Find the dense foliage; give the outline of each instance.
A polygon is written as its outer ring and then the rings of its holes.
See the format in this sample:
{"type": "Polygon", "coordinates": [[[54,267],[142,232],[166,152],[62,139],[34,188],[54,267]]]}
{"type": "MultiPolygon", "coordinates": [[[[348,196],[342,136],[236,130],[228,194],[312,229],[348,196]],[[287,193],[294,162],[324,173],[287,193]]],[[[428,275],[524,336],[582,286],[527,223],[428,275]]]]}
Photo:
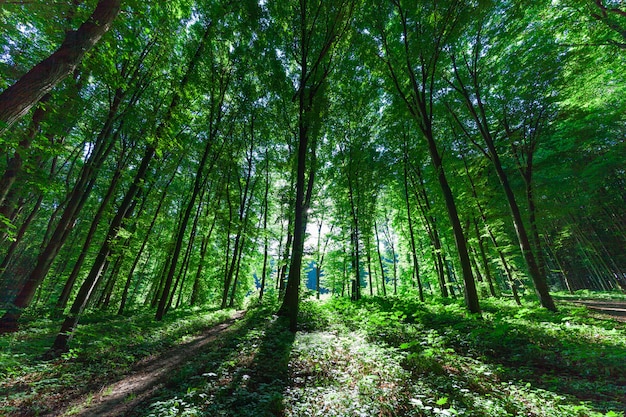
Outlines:
{"type": "MultiPolygon", "coordinates": [[[[488,319],[498,299],[510,296],[520,306],[530,292],[545,310],[557,313],[551,291],[626,291],[626,105],[625,54],[626,12],[621,2],[610,0],[493,1],[317,0],[264,1],[180,0],[153,2],[106,0],[2,2],[0,12],[0,152],[0,333],[6,335],[47,317],[58,328],[46,357],[68,354],[85,313],[134,318],[147,313],[160,323],[175,311],[198,307],[241,308],[247,298],[278,298],[277,312],[296,330],[301,296],[306,290],[354,300],[401,295],[421,301],[463,298],[468,312],[488,319]]],[[[407,317],[420,310],[411,304],[407,317]]]]}

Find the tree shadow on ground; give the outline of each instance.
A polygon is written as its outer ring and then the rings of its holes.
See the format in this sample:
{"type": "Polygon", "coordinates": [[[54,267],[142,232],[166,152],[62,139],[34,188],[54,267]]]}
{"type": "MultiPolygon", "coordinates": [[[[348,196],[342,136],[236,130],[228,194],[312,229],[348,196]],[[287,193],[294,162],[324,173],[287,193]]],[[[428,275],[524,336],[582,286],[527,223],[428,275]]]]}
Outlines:
{"type": "Polygon", "coordinates": [[[125,415],[134,416],[206,415],[211,416],[283,416],[285,407],[283,394],[289,382],[289,361],[295,334],[288,331],[288,324],[284,319],[271,316],[267,311],[261,312],[252,311],[245,319],[238,323],[185,363],[171,376],[167,382],[148,399],[135,406],[125,415]]]}

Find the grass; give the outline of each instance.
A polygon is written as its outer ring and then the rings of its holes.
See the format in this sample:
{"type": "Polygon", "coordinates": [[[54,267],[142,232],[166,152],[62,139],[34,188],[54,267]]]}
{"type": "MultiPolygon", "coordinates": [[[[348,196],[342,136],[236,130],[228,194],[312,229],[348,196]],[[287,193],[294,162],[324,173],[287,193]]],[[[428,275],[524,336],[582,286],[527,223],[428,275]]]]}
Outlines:
{"type": "MultiPolygon", "coordinates": [[[[468,316],[460,302],[450,300],[421,303],[410,297],[367,297],[359,302],[335,299],[322,303],[311,301],[302,302],[299,332],[294,336],[283,319],[272,314],[277,305],[270,303],[252,309],[197,357],[191,358],[150,400],[135,409],[133,416],[546,416],[623,416],[626,409],[626,325],[615,321],[593,318],[585,308],[560,300],[558,313],[552,314],[527,301],[522,309],[507,300],[482,299],[483,318],[468,316]]],[[[147,314],[133,319],[107,319],[95,315],[82,327],[66,357],[54,362],[41,362],[36,359],[51,341],[50,323],[32,322],[28,331],[1,338],[2,391],[7,393],[0,404],[0,415],[37,415],[58,396],[66,395],[79,380],[96,382],[118,379],[136,360],[176,344],[189,335],[224,318],[224,312],[175,311],[164,323],[154,324],[147,314]],[[17,414],[28,409],[32,414],[17,414]]]]}

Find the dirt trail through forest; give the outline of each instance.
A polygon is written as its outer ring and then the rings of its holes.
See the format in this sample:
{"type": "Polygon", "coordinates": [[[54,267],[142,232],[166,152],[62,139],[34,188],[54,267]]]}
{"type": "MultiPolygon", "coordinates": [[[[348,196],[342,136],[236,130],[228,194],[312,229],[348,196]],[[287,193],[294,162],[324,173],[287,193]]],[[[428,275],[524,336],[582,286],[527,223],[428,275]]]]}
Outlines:
{"type": "Polygon", "coordinates": [[[232,318],[209,329],[190,340],[158,356],[154,356],[140,361],[128,376],[121,380],[103,387],[97,392],[92,393],[68,405],[62,410],[57,410],[45,416],[47,417],[71,415],[81,417],[116,417],[123,416],[132,410],[143,401],[149,398],[160,388],[166,384],[177,368],[199,353],[237,320],[244,316],[245,311],[237,311],[232,318]]]}
{"type": "MultiPolygon", "coordinates": [[[[94,392],[68,404],[62,409],[58,409],[46,415],[46,417],[71,415],[81,417],[116,417],[123,416],[130,412],[141,403],[148,399],[167,383],[178,368],[199,353],[215,340],[237,320],[243,317],[246,311],[237,311],[232,318],[207,330],[189,341],[158,356],[151,357],[139,362],[128,376],[121,380],[103,387],[98,392],[94,392]]],[[[580,299],[567,301],[589,308],[603,318],[610,317],[622,322],[626,322],[626,301],[608,301],[580,299]]]]}

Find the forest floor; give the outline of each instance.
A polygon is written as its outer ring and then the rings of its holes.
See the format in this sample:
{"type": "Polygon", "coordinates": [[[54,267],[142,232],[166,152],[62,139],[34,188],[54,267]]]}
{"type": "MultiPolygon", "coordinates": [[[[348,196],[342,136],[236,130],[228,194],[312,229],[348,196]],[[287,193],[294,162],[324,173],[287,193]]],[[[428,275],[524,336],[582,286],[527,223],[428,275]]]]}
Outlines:
{"type": "Polygon", "coordinates": [[[86,320],[83,331],[74,342],[75,348],[59,360],[44,362],[38,359],[51,337],[43,330],[31,337],[25,332],[10,341],[0,340],[0,416],[126,416],[133,417],[190,416],[542,416],[623,416],[626,409],[626,327],[623,323],[626,299],[559,299],[559,313],[555,315],[533,306],[518,307],[504,300],[485,300],[483,319],[467,316],[460,302],[420,303],[408,297],[372,298],[357,303],[337,299],[323,304],[311,301],[303,303],[298,334],[289,333],[283,320],[271,314],[276,305],[267,305],[244,311],[179,312],[163,324],[167,331],[146,328],[143,320],[108,321],[100,328],[101,316],[86,320]],[[90,340],[107,328],[113,337],[100,344],[90,340]],[[32,349],[20,351],[20,340],[32,349]]]}
{"type": "Polygon", "coordinates": [[[600,317],[604,316],[604,317],[608,316],[622,322],[626,322],[626,301],[617,300],[613,301],[588,299],[579,299],[571,302],[587,307],[593,312],[597,313],[600,317]]]}
{"type": "Polygon", "coordinates": [[[199,355],[203,350],[212,348],[216,339],[226,332],[233,323],[244,316],[245,311],[236,311],[231,318],[206,330],[184,342],[159,354],[150,356],[137,362],[132,368],[127,376],[116,382],[101,387],[97,392],[91,393],[51,411],[47,415],[51,416],[68,415],[90,417],[114,417],[126,415],[139,404],[147,400],[165,385],[178,368],[182,367],[199,355]]]}

